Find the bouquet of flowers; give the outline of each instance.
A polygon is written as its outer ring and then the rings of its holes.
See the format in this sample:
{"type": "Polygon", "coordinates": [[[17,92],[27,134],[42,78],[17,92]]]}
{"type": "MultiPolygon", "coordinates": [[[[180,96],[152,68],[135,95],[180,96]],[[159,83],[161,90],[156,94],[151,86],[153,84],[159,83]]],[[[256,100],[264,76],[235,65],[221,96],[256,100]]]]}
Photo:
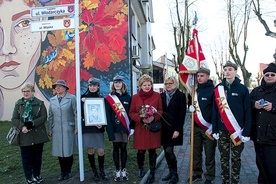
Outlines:
{"type": "Polygon", "coordinates": [[[153,106],[149,105],[142,105],[140,108],[139,113],[140,117],[145,118],[150,118],[148,117],[155,115],[153,114],[157,113],[157,111],[153,106]]]}

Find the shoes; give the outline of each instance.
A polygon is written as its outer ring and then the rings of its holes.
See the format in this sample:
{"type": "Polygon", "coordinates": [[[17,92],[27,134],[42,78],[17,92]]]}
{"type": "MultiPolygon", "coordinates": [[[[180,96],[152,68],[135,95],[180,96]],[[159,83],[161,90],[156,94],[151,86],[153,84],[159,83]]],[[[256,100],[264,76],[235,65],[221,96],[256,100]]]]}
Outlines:
{"type": "Polygon", "coordinates": [[[34,179],[35,180],[37,184],[41,184],[39,183],[43,182],[43,178],[40,176],[35,176],[34,179]]]}
{"type": "MultiPolygon", "coordinates": [[[[198,175],[193,175],[192,178],[192,182],[194,182],[202,180],[202,176],[198,175]]],[[[189,177],[187,181],[189,184],[190,179],[189,177]]]]}
{"type": "Polygon", "coordinates": [[[138,171],[138,177],[141,178],[144,176],[143,169],[144,168],[139,168],[138,171]]]}
{"type": "Polygon", "coordinates": [[[67,180],[72,177],[72,176],[71,172],[67,172],[66,174],[65,172],[64,179],[65,180],[67,180]]]}
{"type": "Polygon", "coordinates": [[[125,168],[121,171],[121,177],[123,181],[127,181],[130,179],[128,177],[128,173],[125,168]]]}
{"type": "Polygon", "coordinates": [[[119,171],[115,171],[114,181],[117,182],[115,181],[120,181],[121,179],[121,170],[117,170],[119,171]]]}
{"type": "Polygon", "coordinates": [[[93,180],[95,181],[99,181],[100,180],[99,175],[96,169],[93,169],[93,180]]]}
{"type": "Polygon", "coordinates": [[[100,169],[100,170],[99,174],[102,179],[102,180],[107,181],[108,181],[108,177],[105,173],[103,169],[100,169]]]}
{"type": "Polygon", "coordinates": [[[30,179],[26,179],[26,183],[29,184],[36,184],[37,182],[32,178],[30,179]]]}
{"type": "Polygon", "coordinates": [[[212,184],[212,181],[207,179],[206,179],[204,183],[205,184],[212,184]]]}
{"type": "Polygon", "coordinates": [[[64,179],[65,174],[66,173],[62,172],[59,177],[58,180],[59,181],[65,180],[64,179]]]}

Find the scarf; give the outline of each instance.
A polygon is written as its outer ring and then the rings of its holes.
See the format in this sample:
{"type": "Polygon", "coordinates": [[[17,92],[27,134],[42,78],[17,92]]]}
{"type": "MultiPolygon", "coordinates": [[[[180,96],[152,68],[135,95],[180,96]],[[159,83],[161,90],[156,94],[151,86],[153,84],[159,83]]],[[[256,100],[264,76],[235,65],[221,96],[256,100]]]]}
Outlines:
{"type": "Polygon", "coordinates": [[[145,92],[141,89],[138,94],[139,94],[139,95],[142,99],[143,101],[149,98],[153,93],[153,89],[149,90],[151,91],[145,92]]]}
{"type": "Polygon", "coordinates": [[[25,107],[22,117],[24,118],[24,122],[28,121],[32,121],[33,119],[34,114],[32,106],[32,102],[34,101],[34,97],[29,98],[31,99],[23,99],[24,103],[25,103],[25,107]]]}
{"type": "Polygon", "coordinates": [[[165,91],[166,97],[166,105],[168,106],[171,99],[175,93],[176,91],[176,89],[173,90],[169,92],[167,91],[165,91]]]}

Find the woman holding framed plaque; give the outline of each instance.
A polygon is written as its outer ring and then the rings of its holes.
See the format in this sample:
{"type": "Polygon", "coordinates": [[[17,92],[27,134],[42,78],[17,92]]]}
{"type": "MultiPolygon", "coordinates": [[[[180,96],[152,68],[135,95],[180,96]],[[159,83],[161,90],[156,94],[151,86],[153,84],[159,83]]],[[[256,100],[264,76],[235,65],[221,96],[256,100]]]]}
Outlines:
{"type": "Polygon", "coordinates": [[[81,96],[81,104],[82,112],[81,110],[82,118],[82,124],[83,144],[83,148],[87,148],[88,158],[91,167],[93,172],[93,181],[99,181],[100,177],[101,179],[107,182],[108,178],[104,171],[104,153],[105,143],[104,134],[105,130],[104,125],[106,125],[105,106],[104,99],[100,95],[99,90],[100,92],[100,79],[93,77],[88,80],[88,88],[86,92],[81,96]],[[94,150],[97,149],[98,156],[99,174],[96,167],[95,161],[94,150]]]}

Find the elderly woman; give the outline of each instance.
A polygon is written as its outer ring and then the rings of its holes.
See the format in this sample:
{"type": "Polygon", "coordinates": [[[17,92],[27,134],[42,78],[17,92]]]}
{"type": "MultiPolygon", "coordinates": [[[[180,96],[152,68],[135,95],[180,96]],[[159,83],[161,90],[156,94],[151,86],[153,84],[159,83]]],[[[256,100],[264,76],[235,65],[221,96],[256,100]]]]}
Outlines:
{"type": "Polygon", "coordinates": [[[177,163],[176,157],[174,153],[174,146],[181,145],[183,144],[183,128],[186,112],[186,98],[185,94],[178,90],[178,83],[175,77],[172,76],[165,79],[164,84],[165,88],[165,92],[161,93],[162,102],[163,108],[163,118],[164,118],[162,126],[162,135],[161,137],[163,149],[164,147],[165,156],[168,166],[169,170],[169,174],[162,179],[162,181],[169,181],[169,184],[174,184],[178,182],[177,163]]]}
{"type": "Polygon", "coordinates": [[[61,174],[58,179],[59,181],[68,179],[72,177],[71,170],[73,162],[73,154],[75,143],[75,134],[77,134],[77,118],[76,101],[76,97],[68,92],[67,91],[69,88],[64,80],[57,80],[57,82],[51,86],[55,89],[57,95],[56,95],[50,99],[49,113],[48,120],[49,136],[52,137],[52,155],[58,157],[59,162],[61,170],[61,174]]]}
{"type": "MultiPolygon", "coordinates": [[[[102,125],[92,126],[85,126],[85,120],[84,107],[84,103],[86,98],[101,98],[100,93],[100,79],[93,77],[88,80],[88,87],[86,91],[81,97],[81,101],[82,105],[81,104],[82,112],[82,124],[83,142],[83,146],[88,149],[87,150],[88,154],[88,159],[93,172],[93,180],[98,182],[101,176],[102,180],[107,181],[109,177],[105,174],[104,169],[104,160],[105,156],[104,154],[105,142],[104,133],[105,129],[102,125]],[[95,158],[94,154],[95,148],[97,151],[97,158],[99,166],[99,173],[98,173],[95,162],[95,158]]],[[[98,113],[98,109],[92,107],[91,111],[92,115],[95,109],[96,114],[95,114],[97,118],[99,115],[98,113]]],[[[94,122],[98,122],[98,118],[93,119],[95,117],[88,119],[92,119],[94,122]]]]}
{"type": "Polygon", "coordinates": [[[40,174],[41,170],[42,160],[43,147],[45,142],[49,141],[46,131],[45,123],[47,119],[47,115],[46,108],[43,101],[40,100],[34,96],[35,90],[33,85],[29,83],[24,83],[21,87],[21,91],[23,95],[23,98],[20,98],[15,104],[12,117],[12,124],[21,130],[19,137],[19,147],[20,145],[22,164],[26,179],[26,183],[30,184],[33,183],[41,183],[43,180],[40,174]]]}
{"type": "Polygon", "coordinates": [[[150,123],[160,120],[162,113],[162,103],[161,98],[159,93],[153,91],[153,79],[149,75],[145,74],[140,77],[139,81],[140,91],[132,97],[131,105],[130,107],[129,114],[130,118],[134,121],[135,125],[134,140],[134,149],[138,150],[137,155],[137,161],[139,169],[138,170],[138,177],[143,177],[143,168],[146,150],[147,151],[148,149],[149,155],[150,174],[147,180],[147,183],[153,183],[155,179],[156,160],[157,156],[156,151],[157,148],[161,147],[161,131],[155,132],[151,132],[148,127],[149,127],[150,123]],[[141,109],[145,109],[142,113],[141,109]],[[149,107],[148,109],[144,107],[149,107]]]}

